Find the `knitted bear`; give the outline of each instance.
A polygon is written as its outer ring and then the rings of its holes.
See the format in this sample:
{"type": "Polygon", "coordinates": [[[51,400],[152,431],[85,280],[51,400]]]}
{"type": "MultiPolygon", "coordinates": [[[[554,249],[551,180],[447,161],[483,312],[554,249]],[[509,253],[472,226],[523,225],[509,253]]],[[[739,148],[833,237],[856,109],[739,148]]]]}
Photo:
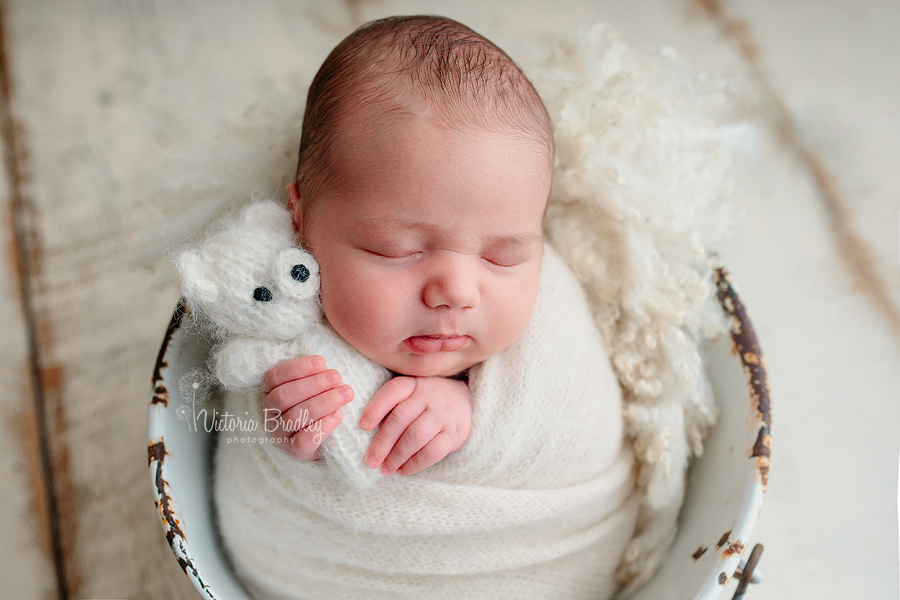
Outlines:
{"type": "Polygon", "coordinates": [[[329,368],[337,369],[355,392],[355,398],[342,408],[344,420],[320,447],[327,461],[348,484],[364,487],[377,480],[378,472],[364,465],[364,454],[375,433],[363,431],[356,423],[371,398],[390,377],[389,372],[353,349],[327,324],[319,300],[319,270],[314,256],[294,246],[294,234],[290,213],[273,201],[251,203],[198,247],[186,249],[176,258],[176,269],[184,297],[194,315],[201,313],[208,319],[219,342],[213,350],[212,372],[227,390],[258,395],[265,375],[275,364],[291,358],[316,354],[323,356],[329,368]]]}

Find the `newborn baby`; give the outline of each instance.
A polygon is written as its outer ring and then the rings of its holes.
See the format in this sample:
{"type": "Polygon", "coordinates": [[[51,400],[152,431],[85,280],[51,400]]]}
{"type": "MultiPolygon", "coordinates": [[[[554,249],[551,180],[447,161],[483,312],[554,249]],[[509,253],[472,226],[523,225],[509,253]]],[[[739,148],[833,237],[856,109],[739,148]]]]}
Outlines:
{"type": "MultiPolygon", "coordinates": [[[[580,287],[560,258],[544,246],[542,223],[551,187],[554,150],[550,120],[538,94],[508,56],[484,38],[456,22],[436,17],[405,17],[372,22],[350,35],[329,55],[310,87],[303,127],[297,181],[287,187],[298,240],[318,260],[323,312],[333,329],[357,351],[396,374],[373,397],[358,422],[341,424],[341,407],[353,399],[353,390],[317,355],[280,362],[263,380],[262,409],[280,411],[281,428],[271,436],[287,440],[283,450],[224,448],[217,457],[217,499],[224,540],[245,584],[260,597],[502,597],[605,598],[615,589],[612,573],[635,526],[631,453],[622,443],[621,396],[580,287]],[[366,465],[385,474],[383,485],[358,497],[352,490],[324,489],[318,446],[339,426],[378,430],[365,456],[366,465]],[[253,468],[236,468],[249,452],[259,453],[253,468]],[[300,415],[315,425],[291,432],[300,415]],[[293,510],[281,523],[266,511],[293,510]],[[276,528],[271,535],[260,536],[255,522],[276,528]]],[[[236,409],[257,410],[248,402],[236,409]]]]}
{"type": "MultiPolygon", "coordinates": [[[[382,422],[365,461],[370,467],[406,475],[421,471],[460,447],[470,431],[471,402],[460,373],[510,345],[522,332],[534,308],[542,253],[542,219],[550,192],[553,164],[553,142],[549,118],[534,89],[508,57],[488,42],[450,21],[421,18],[375,22],[343,41],[325,61],[311,87],[304,122],[297,182],[289,186],[289,203],[303,246],[311,250],[320,264],[323,308],[327,319],[341,337],[366,356],[398,374],[375,396],[358,424],[368,431],[382,422]],[[431,39],[447,46],[418,56],[412,52],[431,39]]],[[[318,357],[305,357],[276,366],[264,381],[264,405],[281,410],[286,423],[297,423],[296,414],[305,409],[327,436],[341,421],[340,406],[352,399],[353,391],[318,357]]],[[[287,450],[302,459],[313,459],[323,438],[303,430],[293,435],[287,450]]]]}

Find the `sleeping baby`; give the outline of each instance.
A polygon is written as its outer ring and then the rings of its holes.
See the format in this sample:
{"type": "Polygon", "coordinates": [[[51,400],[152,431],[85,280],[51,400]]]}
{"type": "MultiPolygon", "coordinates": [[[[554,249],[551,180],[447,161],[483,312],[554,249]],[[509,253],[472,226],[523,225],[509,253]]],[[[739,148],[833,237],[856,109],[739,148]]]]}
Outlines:
{"type": "MultiPolygon", "coordinates": [[[[367,357],[399,374],[372,399],[359,425],[368,430],[381,423],[365,462],[385,473],[413,474],[460,448],[470,431],[471,402],[466,384],[456,376],[510,345],[522,332],[534,309],[543,247],[542,222],[552,181],[553,143],[549,117],[530,83],[500,50],[453,22],[421,18],[375,22],[344,40],[325,61],[310,89],[301,142],[297,182],[289,186],[289,206],[303,245],[313,252],[321,268],[322,304],[326,318],[339,335],[367,357]]],[[[341,405],[352,400],[353,391],[317,357],[305,357],[279,365],[266,377],[263,402],[289,418],[305,408],[310,419],[323,419],[320,430],[327,435],[341,421],[341,405]]],[[[287,449],[303,459],[315,458],[321,437],[310,431],[295,434],[287,449]]]]}
{"type": "MultiPolygon", "coordinates": [[[[544,242],[542,224],[552,182],[554,147],[549,117],[535,90],[506,53],[461,24],[438,17],[403,17],[370,22],[341,42],[327,58],[310,87],[303,125],[297,181],[287,187],[295,241],[315,257],[322,313],[335,334],[370,362],[385,368],[385,379],[366,405],[342,369],[318,355],[299,356],[277,363],[254,391],[228,396],[229,411],[277,424],[267,430],[276,444],[220,444],[216,459],[216,501],[222,538],[243,585],[257,598],[608,598],[617,590],[613,573],[634,530],[637,511],[631,451],[623,441],[621,394],[581,287],[562,259],[544,242]],[[367,487],[353,486],[330,472],[329,440],[343,434],[367,440],[354,458],[376,481],[367,487]],[[343,417],[349,406],[359,406],[351,420],[343,417]]],[[[309,268],[286,267],[308,278],[309,268]]]]}

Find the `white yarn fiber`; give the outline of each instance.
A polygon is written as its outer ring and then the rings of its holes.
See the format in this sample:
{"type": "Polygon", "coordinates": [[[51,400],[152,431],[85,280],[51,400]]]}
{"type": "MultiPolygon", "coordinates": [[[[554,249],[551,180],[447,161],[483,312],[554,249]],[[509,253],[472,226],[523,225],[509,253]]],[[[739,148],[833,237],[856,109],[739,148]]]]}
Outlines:
{"type": "Polygon", "coordinates": [[[670,48],[645,57],[634,52],[606,24],[581,29],[572,41],[560,43],[546,62],[528,70],[549,111],[555,129],[556,159],[555,179],[545,223],[546,234],[585,287],[596,323],[609,349],[614,369],[624,392],[625,432],[634,444],[642,502],[637,534],[629,546],[618,574],[627,594],[649,579],[664,560],[675,535],[677,515],[683,499],[685,473],[691,455],[702,455],[703,443],[718,415],[697,347],[704,341],[725,331],[722,312],[715,301],[711,273],[717,264],[712,250],[732,230],[738,211],[727,200],[734,189],[732,155],[745,150],[752,138],[747,126],[730,122],[729,83],[706,74],[694,74],[670,48]]]}

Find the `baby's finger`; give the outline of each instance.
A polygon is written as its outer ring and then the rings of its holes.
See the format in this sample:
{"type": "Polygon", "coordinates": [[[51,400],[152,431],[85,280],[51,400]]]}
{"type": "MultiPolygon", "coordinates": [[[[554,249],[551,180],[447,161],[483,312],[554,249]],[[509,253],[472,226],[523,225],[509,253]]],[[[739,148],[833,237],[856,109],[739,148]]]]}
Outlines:
{"type": "MultiPolygon", "coordinates": [[[[381,424],[366,453],[365,462],[370,468],[377,468],[394,448],[397,442],[411,424],[419,418],[426,409],[425,402],[412,398],[395,406],[381,424]]],[[[398,462],[395,466],[402,464],[398,462]]]]}
{"type": "MultiPolygon", "coordinates": [[[[390,475],[415,455],[428,446],[441,431],[444,423],[432,412],[426,411],[408,426],[382,463],[381,472],[386,475],[390,475]]],[[[440,460],[441,456],[422,468],[440,460]]]]}
{"type": "Polygon", "coordinates": [[[395,471],[400,475],[404,476],[416,473],[436,463],[446,457],[452,450],[452,436],[444,430],[435,436],[427,445],[415,454],[400,467],[395,471]]]}
{"type": "Polygon", "coordinates": [[[323,357],[316,355],[311,356],[301,357],[281,362],[268,371],[263,380],[263,394],[267,394],[273,389],[290,381],[310,376],[322,371],[325,367],[325,361],[323,357]]]}
{"type": "Polygon", "coordinates": [[[289,436],[342,407],[353,399],[354,393],[350,385],[342,385],[338,387],[324,392],[297,404],[283,413],[273,408],[266,408],[263,413],[265,421],[266,430],[278,434],[282,433],[289,436]]]}
{"type": "Polygon", "coordinates": [[[313,423],[305,430],[296,433],[292,436],[281,437],[281,447],[290,455],[301,460],[315,460],[319,458],[319,448],[324,441],[339,425],[343,417],[342,411],[338,410],[313,423]]]}
{"type": "Polygon", "coordinates": [[[360,427],[367,431],[372,429],[396,406],[410,397],[416,389],[416,378],[412,377],[398,376],[388,381],[375,393],[361,415],[359,423],[360,427]]]}
{"type": "Polygon", "coordinates": [[[301,403],[337,386],[341,383],[341,376],[339,372],[333,369],[329,369],[304,378],[290,381],[275,388],[263,396],[262,402],[263,408],[271,408],[279,410],[283,413],[300,403],[301,403]]]}

